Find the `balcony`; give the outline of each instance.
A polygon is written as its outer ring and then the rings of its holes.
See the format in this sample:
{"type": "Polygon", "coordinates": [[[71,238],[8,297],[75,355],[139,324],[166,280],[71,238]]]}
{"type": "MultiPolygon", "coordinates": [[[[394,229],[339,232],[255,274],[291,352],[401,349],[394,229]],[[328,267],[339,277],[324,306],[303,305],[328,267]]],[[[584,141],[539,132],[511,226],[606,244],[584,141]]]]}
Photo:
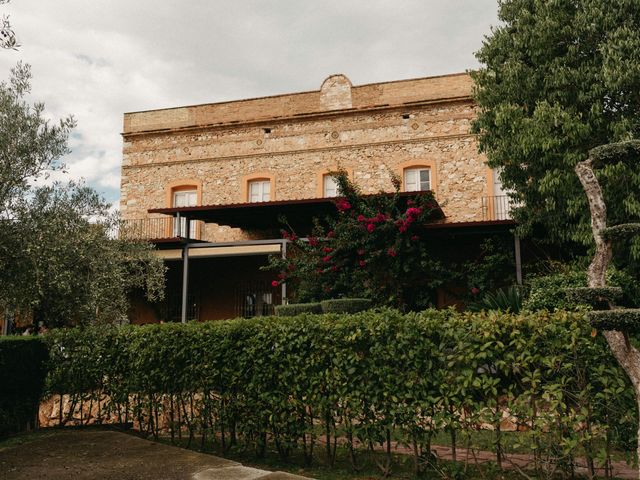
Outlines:
{"type": "Polygon", "coordinates": [[[512,220],[511,212],[513,204],[510,198],[506,195],[502,195],[500,196],[488,196],[482,197],[482,213],[483,221],[500,220],[512,220]]]}
{"type": "MultiPolygon", "coordinates": [[[[183,218],[165,217],[160,218],[148,218],[124,220],[121,222],[119,230],[119,238],[133,240],[164,240],[182,238],[186,238],[187,228],[187,219],[183,218]]],[[[189,227],[190,239],[195,240],[200,240],[203,233],[203,221],[191,220],[189,227]]]]}

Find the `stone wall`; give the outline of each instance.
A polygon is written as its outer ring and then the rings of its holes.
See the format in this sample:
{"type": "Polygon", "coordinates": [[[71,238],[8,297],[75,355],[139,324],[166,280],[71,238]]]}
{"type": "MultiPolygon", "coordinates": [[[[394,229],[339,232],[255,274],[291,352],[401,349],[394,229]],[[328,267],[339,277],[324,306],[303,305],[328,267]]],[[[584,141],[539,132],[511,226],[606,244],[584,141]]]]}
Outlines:
{"type": "MultiPolygon", "coordinates": [[[[202,205],[246,202],[246,184],[249,178],[270,178],[272,182],[271,200],[289,200],[321,196],[322,174],[339,166],[345,168],[366,194],[392,190],[391,172],[401,175],[402,169],[412,165],[431,166],[436,196],[450,222],[482,221],[482,197],[491,194],[485,158],[478,153],[475,138],[470,132],[470,123],[475,114],[475,107],[470,97],[470,81],[467,75],[458,75],[353,87],[347,78],[336,74],[325,81],[320,91],[243,101],[125,115],[124,150],[121,198],[121,211],[124,219],[146,218],[148,209],[170,206],[170,189],[181,183],[199,185],[202,205]]],[[[207,225],[206,238],[217,241],[246,238],[245,234],[237,229],[207,225]]]]}

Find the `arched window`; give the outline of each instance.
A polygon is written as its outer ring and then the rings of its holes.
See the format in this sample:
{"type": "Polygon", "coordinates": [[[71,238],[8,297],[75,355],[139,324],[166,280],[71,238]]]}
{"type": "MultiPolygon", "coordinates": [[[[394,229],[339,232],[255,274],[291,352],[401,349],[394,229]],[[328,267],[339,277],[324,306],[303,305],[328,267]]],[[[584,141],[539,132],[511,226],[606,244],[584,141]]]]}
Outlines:
{"type": "Polygon", "coordinates": [[[269,179],[256,179],[248,182],[248,197],[247,201],[252,203],[261,202],[266,202],[270,201],[271,197],[271,183],[269,179]]]}
{"type": "Polygon", "coordinates": [[[266,202],[275,200],[275,180],[273,174],[266,172],[255,172],[255,173],[242,177],[242,191],[241,202],[257,203],[258,202],[266,202]]]}
{"type": "Polygon", "coordinates": [[[321,170],[317,172],[316,189],[316,198],[333,198],[341,195],[338,185],[333,175],[337,172],[341,170],[345,171],[350,179],[353,179],[353,169],[348,167],[342,167],[338,165],[334,167],[321,170]]]}
{"type": "MultiPolygon", "coordinates": [[[[202,204],[202,184],[200,180],[190,179],[172,181],[166,188],[167,201],[166,201],[167,207],[179,208],[196,206],[202,204]]],[[[172,237],[187,237],[187,230],[186,219],[182,218],[179,222],[173,221],[170,229],[172,237]]],[[[198,222],[192,221],[189,226],[189,237],[198,239],[200,234],[199,229],[198,222]]]]}
{"type": "Polygon", "coordinates": [[[437,186],[437,174],[435,162],[430,161],[423,161],[422,160],[405,162],[399,166],[398,173],[402,181],[402,190],[406,192],[421,191],[432,191],[436,194],[437,186]]]}
{"type": "Polygon", "coordinates": [[[323,197],[328,198],[337,197],[339,193],[339,189],[335,177],[330,174],[323,174],[323,197]]]}
{"type": "Polygon", "coordinates": [[[427,167],[418,167],[414,168],[408,168],[404,170],[404,177],[403,179],[404,191],[422,191],[431,190],[431,169],[427,167]]]}

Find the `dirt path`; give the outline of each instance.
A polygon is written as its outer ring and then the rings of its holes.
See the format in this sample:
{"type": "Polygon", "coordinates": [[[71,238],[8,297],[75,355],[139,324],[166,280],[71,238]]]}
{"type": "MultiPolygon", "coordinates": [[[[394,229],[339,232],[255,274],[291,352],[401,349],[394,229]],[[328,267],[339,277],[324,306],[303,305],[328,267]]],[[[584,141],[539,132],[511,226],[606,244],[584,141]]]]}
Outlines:
{"type": "MultiPolygon", "coordinates": [[[[464,448],[458,447],[456,450],[456,460],[462,462],[476,463],[481,464],[491,462],[496,462],[496,456],[494,452],[477,450],[469,451],[464,448]]],[[[510,453],[503,455],[503,468],[508,469],[515,469],[530,470],[534,463],[532,455],[526,454],[516,454],[510,453]]],[[[613,461],[613,474],[616,479],[638,479],[638,473],[636,469],[623,461],[613,461]]],[[[431,450],[438,458],[446,460],[453,460],[452,450],[449,446],[432,445],[431,450]]],[[[392,452],[409,455],[413,453],[410,448],[395,442],[392,445],[392,452]]],[[[586,462],[583,458],[576,458],[576,473],[586,475],[587,471],[586,462]]],[[[604,478],[604,469],[596,469],[596,474],[604,478]]],[[[384,447],[380,446],[375,446],[376,450],[384,451],[384,447]]],[[[346,438],[342,440],[346,443],[346,438]]]]}
{"type": "Polygon", "coordinates": [[[279,472],[269,472],[243,466],[236,462],[171,446],[156,443],[116,431],[92,430],[62,430],[24,444],[0,450],[0,480],[95,480],[99,479],[110,480],[223,480],[227,479],[244,480],[294,480],[302,477],[279,472]]]}

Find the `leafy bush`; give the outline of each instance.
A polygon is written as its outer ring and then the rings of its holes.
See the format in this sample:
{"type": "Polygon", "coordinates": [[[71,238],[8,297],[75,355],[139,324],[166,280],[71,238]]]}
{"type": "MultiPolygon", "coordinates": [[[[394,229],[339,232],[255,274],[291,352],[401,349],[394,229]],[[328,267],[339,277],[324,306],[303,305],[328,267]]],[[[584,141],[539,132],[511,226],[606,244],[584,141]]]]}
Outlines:
{"type": "Polygon", "coordinates": [[[372,308],[372,302],[370,299],[356,298],[342,298],[340,299],[335,299],[325,300],[320,302],[323,313],[356,313],[372,308]]]}
{"type": "MultiPolygon", "coordinates": [[[[520,444],[537,451],[545,461],[593,452],[592,443],[606,438],[614,447],[627,440],[620,433],[635,422],[634,398],[625,376],[613,359],[602,336],[591,337],[591,327],[582,314],[562,312],[513,315],[497,312],[465,313],[432,310],[404,315],[394,310],[371,310],[352,315],[326,314],[202,323],[90,328],[52,331],[46,338],[52,352],[47,389],[51,394],[69,392],[76,399],[102,399],[105,412],[118,421],[132,421],[144,433],[158,435],[164,418],[171,433],[188,430],[190,440],[200,433],[227,448],[233,443],[263,454],[273,445],[285,460],[296,448],[311,462],[310,451],[321,429],[330,460],[337,437],[343,437],[356,463],[355,438],[364,446],[390,442],[392,438],[415,447],[417,466],[423,451],[428,452],[431,436],[445,431],[454,438],[476,430],[478,424],[500,425],[506,410],[528,429],[518,435],[520,444]]],[[[495,430],[495,449],[502,451],[500,429],[495,430]]]]}
{"type": "Polygon", "coordinates": [[[480,301],[472,305],[471,306],[470,310],[475,311],[490,310],[495,310],[518,314],[522,308],[523,298],[522,289],[516,286],[512,286],[506,289],[499,289],[494,292],[486,293],[480,301]]]}
{"type": "Polygon", "coordinates": [[[322,313],[322,306],[318,301],[313,303],[305,303],[293,304],[281,305],[275,306],[275,314],[278,316],[294,316],[303,313],[322,313]]]}
{"type": "Polygon", "coordinates": [[[574,303],[567,298],[566,290],[570,288],[586,287],[587,283],[586,273],[583,271],[569,271],[566,272],[533,278],[530,282],[529,294],[523,304],[523,309],[530,311],[546,310],[551,311],[559,309],[574,309],[574,303]]]}
{"type": "Polygon", "coordinates": [[[605,310],[588,312],[587,317],[594,328],[601,330],[615,330],[633,333],[640,333],[640,309],[617,309],[613,310],[605,310]]]}
{"type": "Polygon", "coordinates": [[[570,301],[577,305],[582,305],[595,307],[605,306],[608,310],[608,302],[615,303],[621,299],[623,295],[623,290],[619,287],[600,287],[596,288],[592,287],[577,287],[567,289],[565,293],[570,301]]]}
{"type": "Polygon", "coordinates": [[[27,428],[34,428],[37,417],[37,412],[44,385],[46,373],[45,365],[47,357],[47,348],[40,338],[34,337],[0,337],[0,437],[15,433],[27,428]]]}
{"type": "MultiPolygon", "coordinates": [[[[587,286],[587,273],[583,270],[572,270],[534,278],[530,281],[529,296],[524,300],[523,309],[529,311],[547,310],[552,311],[560,309],[570,310],[577,308],[573,298],[568,298],[567,291],[587,286]]],[[[640,299],[640,286],[629,274],[621,270],[609,270],[607,274],[607,281],[610,285],[622,288],[622,304],[630,306],[638,305],[640,299]]]]}

